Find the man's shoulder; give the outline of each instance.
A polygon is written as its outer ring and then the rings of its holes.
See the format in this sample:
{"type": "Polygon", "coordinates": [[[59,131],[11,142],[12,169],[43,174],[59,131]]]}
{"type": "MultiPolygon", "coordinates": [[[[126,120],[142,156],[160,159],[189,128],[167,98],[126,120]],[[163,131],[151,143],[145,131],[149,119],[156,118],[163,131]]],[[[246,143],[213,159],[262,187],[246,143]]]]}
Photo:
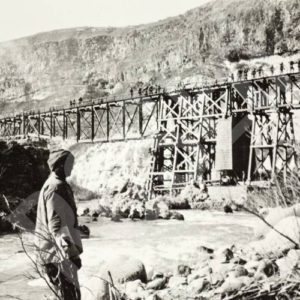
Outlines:
{"type": "Polygon", "coordinates": [[[65,182],[57,176],[54,175],[56,174],[50,174],[50,175],[47,180],[46,183],[50,184],[48,185],[56,186],[65,185],[65,182]]]}
{"type": "Polygon", "coordinates": [[[58,192],[66,188],[66,182],[65,182],[57,177],[51,174],[47,180],[46,181],[44,185],[44,189],[46,193],[53,192],[58,192]]]}

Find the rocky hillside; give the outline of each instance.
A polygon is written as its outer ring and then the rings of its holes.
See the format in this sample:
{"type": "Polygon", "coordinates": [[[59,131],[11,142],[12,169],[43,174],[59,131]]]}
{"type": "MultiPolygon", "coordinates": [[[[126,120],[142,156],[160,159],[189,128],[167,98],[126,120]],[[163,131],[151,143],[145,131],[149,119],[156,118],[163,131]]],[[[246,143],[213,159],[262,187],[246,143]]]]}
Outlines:
{"type": "Polygon", "coordinates": [[[215,0],[203,6],[189,11],[182,15],[150,24],[123,28],[79,28],[54,31],[40,34],[0,44],[0,97],[2,114],[8,111],[55,105],[68,104],[70,99],[82,97],[87,98],[101,97],[110,94],[128,93],[128,87],[158,83],[163,86],[169,86],[181,80],[197,81],[203,77],[210,78],[227,76],[229,72],[228,63],[250,58],[283,53],[287,51],[291,53],[298,50],[300,41],[300,0],[253,0],[250,5],[248,0],[215,0]]]}

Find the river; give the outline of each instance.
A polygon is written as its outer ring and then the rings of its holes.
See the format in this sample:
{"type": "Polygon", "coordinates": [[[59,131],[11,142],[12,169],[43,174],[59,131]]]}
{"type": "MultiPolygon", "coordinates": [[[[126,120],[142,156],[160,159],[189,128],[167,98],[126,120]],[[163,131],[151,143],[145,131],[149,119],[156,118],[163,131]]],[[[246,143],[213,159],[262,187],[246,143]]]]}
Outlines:
{"type": "MultiPolygon", "coordinates": [[[[146,267],[147,272],[158,271],[166,272],[174,270],[179,263],[185,263],[191,265],[198,259],[197,247],[204,246],[215,248],[237,244],[241,245],[250,241],[253,236],[253,228],[257,221],[253,216],[243,213],[226,214],[219,212],[197,211],[188,210],[180,212],[185,215],[185,221],[170,220],[138,221],[124,220],[118,224],[107,219],[101,219],[97,222],[88,223],[91,230],[91,238],[83,240],[84,250],[82,257],[83,266],[79,273],[80,279],[83,286],[97,271],[102,262],[119,255],[130,255],[143,261],[146,267]]],[[[47,290],[44,284],[31,269],[29,260],[22,250],[20,242],[16,235],[8,235],[0,237],[0,299],[21,299],[26,300],[41,299],[47,290]]],[[[25,235],[24,240],[32,240],[31,236],[25,235]]]]}

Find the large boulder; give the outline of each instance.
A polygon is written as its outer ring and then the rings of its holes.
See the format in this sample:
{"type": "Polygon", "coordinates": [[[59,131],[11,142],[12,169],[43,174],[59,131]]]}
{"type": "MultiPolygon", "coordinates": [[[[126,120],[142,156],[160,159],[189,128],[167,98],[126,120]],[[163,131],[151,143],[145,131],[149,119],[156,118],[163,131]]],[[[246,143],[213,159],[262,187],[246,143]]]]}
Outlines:
{"type": "Polygon", "coordinates": [[[159,290],[163,289],[166,285],[167,282],[167,278],[165,277],[161,277],[163,278],[156,278],[149,282],[148,281],[147,288],[148,289],[159,290]]]}
{"type": "Polygon", "coordinates": [[[144,293],[145,287],[146,287],[144,283],[140,282],[142,281],[138,279],[138,280],[126,282],[121,288],[122,291],[123,289],[126,295],[129,299],[140,299],[140,295],[144,293]]]}
{"type": "MultiPolygon", "coordinates": [[[[265,216],[265,220],[271,225],[274,226],[282,220],[287,217],[292,216],[300,217],[300,204],[296,204],[292,206],[287,208],[278,207],[274,208],[270,208],[269,207],[267,216],[265,216]]],[[[265,223],[261,221],[257,225],[254,229],[254,233],[257,238],[261,238],[266,236],[270,229],[270,226],[269,226],[265,223]]]]}
{"type": "Polygon", "coordinates": [[[188,266],[183,264],[181,264],[177,266],[177,274],[181,276],[186,277],[191,274],[192,269],[188,266]]]}
{"type": "Polygon", "coordinates": [[[243,287],[245,286],[249,286],[253,280],[253,279],[250,278],[246,276],[242,276],[240,277],[229,277],[227,278],[219,289],[220,293],[225,294],[235,292],[239,290],[243,287]]]}
{"type": "Polygon", "coordinates": [[[169,200],[169,207],[172,209],[189,209],[191,208],[187,198],[181,197],[181,195],[176,196],[178,197],[171,197],[169,200]]]}
{"type": "Polygon", "coordinates": [[[171,211],[170,215],[170,219],[183,221],[184,219],[184,218],[183,214],[180,213],[176,211],[171,211]]]}
{"type": "Polygon", "coordinates": [[[144,190],[140,188],[140,186],[128,184],[127,188],[129,189],[125,192],[121,193],[115,195],[112,202],[112,208],[113,213],[117,213],[119,214],[124,218],[130,217],[131,218],[140,218],[140,219],[144,218],[145,210],[144,206],[145,196],[144,190]]]}
{"type": "Polygon", "coordinates": [[[280,275],[283,277],[286,277],[294,272],[298,266],[300,261],[300,250],[296,250],[292,249],[288,252],[287,256],[280,258],[276,260],[276,264],[279,268],[280,275]]]}
{"type": "Polygon", "coordinates": [[[122,194],[123,197],[128,197],[128,198],[137,200],[142,201],[147,199],[147,197],[145,189],[141,186],[132,182],[128,179],[126,180],[121,181],[119,188],[114,189],[112,193],[114,195],[118,194],[122,194]]]}
{"type": "Polygon", "coordinates": [[[146,209],[151,211],[154,212],[157,217],[157,218],[164,219],[170,219],[171,215],[171,214],[168,203],[167,203],[166,199],[162,197],[159,197],[152,200],[146,202],[146,209]]]}
{"type": "Polygon", "coordinates": [[[103,197],[100,199],[93,199],[86,201],[78,201],[77,204],[77,213],[79,216],[94,217],[100,217],[98,216],[105,217],[111,217],[112,213],[112,204],[111,200],[107,197],[103,197]]]}
{"type": "Polygon", "coordinates": [[[143,219],[145,214],[145,207],[143,202],[136,200],[131,204],[130,209],[129,215],[128,217],[132,219],[143,219]]]}
{"type": "Polygon", "coordinates": [[[182,286],[186,286],[187,284],[187,278],[183,276],[177,275],[173,276],[169,279],[168,285],[171,289],[173,288],[177,288],[182,286]]]}
{"type": "Polygon", "coordinates": [[[110,279],[108,273],[110,273],[114,282],[122,283],[130,281],[139,280],[144,283],[147,283],[147,276],[144,264],[139,260],[131,257],[125,256],[121,256],[105,263],[100,269],[98,274],[99,276],[108,280],[110,279]]]}
{"type": "Polygon", "coordinates": [[[285,250],[294,248],[296,245],[292,242],[293,241],[298,244],[299,246],[299,230],[300,218],[298,217],[293,216],[289,216],[278,222],[274,227],[275,229],[282,234],[290,238],[292,241],[291,241],[281,235],[274,230],[269,231],[266,235],[266,242],[270,244],[274,250],[274,248],[285,250]]]}
{"type": "Polygon", "coordinates": [[[264,254],[270,253],[274,253],[279,254],[287,250],[295,248],[299,242],[299,230],[300,218],[293,216],[288,216],[277,223],[274,227],[278,232],[270,228],[266,234],[264,239],[250,243],[250,247],[254,249],[256,252],[264,254]],[[280,234],[286,235],[289,239],[288,239],[280,234]],[[277,233],[280,232],[281,234],[277,233]]]}
{"type": "Polygon", "coordinates": [[[203,202],[209,198],[206,187],[205,186],[201,187],[196,186],[198,185],[193,184],[189,184],[184,188],[180,194],[180,199],[182,199],[182,202],[185,201],[187,202],[189,207],[195,209],[203,202]]]}
{"type": "Polygon", "coordinates": [[[118,195],[114,197],[114,200],[112,204],[111,211],[112,209],[112,214],[118,214],[122,216],[123,218],[127,218],[129,215],[131,207],[131,205],[134,200],[130,199],[127,195],[122,194],[118,194],[118,195]]]}
{"type": "Polygon", "coordinates": [[[188,286],[188,290],[191,296],[192,295],[197,295],[203,291],[210,288],[210,282],[205,278],[200,278],[191,282],[188,286]]]}
{"type": "Polygon", "coordinates": [[[226,247],[222,248],[221,248],[216,251],[215,256],[216,261],[223,263],[229,263],[232,258],[233,260],[234,255],[233,251],[230,249],[226,247]]]}
{"type": "Polygon", "coordinates": [[[274,275],[278,272],[278,266],[273,261],[268,259],[263,259],[265,260],[261,260],[258,266],[257,270],[257,274],[261,273],[268,277],[270,277],[274,275]]]}
{"type": "Polygon", "coordinates": [[[235,277],[235,278],[243,276],[248,276],[248,272],[246,268],[240,265],[238,265],[234,267],[232,271],[228,272],[227,275],[228,277],[232,276],[230,277],[235,277]]]}
{"type": "MultiPolygon", "coordinates": [[[[147,276],[144,264],[140,261],[134,258],[126,256],[120,256],[108,261],[103,265],[102,265],[99,271],[89,282],[87,289],[84,290],[83,299],[90,300],[110,300],[110,292],[117,294],[117,291],[113,288],[111,288],[111,280],[118,290],[122,283],[134,281],[138,281],[145,284],[147,283],[147,276]]],[[[114,299],[117,299],[116,295],[114,299]]]]}

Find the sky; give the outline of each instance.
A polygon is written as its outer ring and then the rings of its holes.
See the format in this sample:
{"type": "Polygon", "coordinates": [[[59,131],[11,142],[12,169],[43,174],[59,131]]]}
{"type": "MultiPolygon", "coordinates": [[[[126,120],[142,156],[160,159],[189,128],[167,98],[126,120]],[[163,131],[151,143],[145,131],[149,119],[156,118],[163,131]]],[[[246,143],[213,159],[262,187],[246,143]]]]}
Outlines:
{"type": "Polygon", "coordinates": [[[190,9],[197,7],[209,1],[210,0],[0,0],[0,41],[4,41],[56,29],[89,26],[94,27],[119,26],[135,25],[157,21],[171,16],[175,16],[183,13],[190,9]]]}

